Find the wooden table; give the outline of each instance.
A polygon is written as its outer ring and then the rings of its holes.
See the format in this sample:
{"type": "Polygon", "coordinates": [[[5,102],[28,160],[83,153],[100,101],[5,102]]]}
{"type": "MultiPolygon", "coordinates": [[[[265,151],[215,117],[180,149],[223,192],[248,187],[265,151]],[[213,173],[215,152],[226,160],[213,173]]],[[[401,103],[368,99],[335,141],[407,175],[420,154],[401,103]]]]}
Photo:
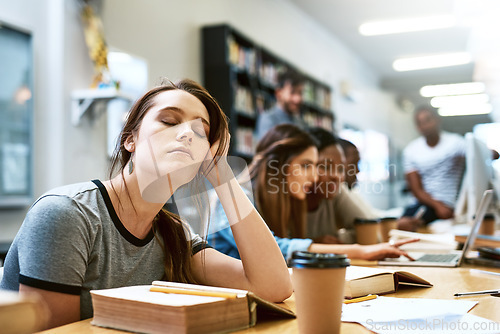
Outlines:
{"type": "MultiPolygon", "coordinates": [[[[457,268],[390,267],[383,268],[398,270],[406,270],[416,274],[431,282],[434,286],[430,288],[404,288],[394,293],[386,295],[391,297],[414,298],[455,299],[454,293],[461,292],[495,289],[500,289],[500,276],[471,273],[469,269],[473,268],[500,273],[500,268],[490,268],[467,265],[457,268]]],[[[488,295],[461,298],[461,300],[472,300],[480,302],[468,313],[498,322],[500,322],[500,297],[495,297],[488,295]]],[[[297,319],[287,320],[258,321],[256,326],[246,330],[240,331],[236,333],[298,333],[297,319]]],[[[59,327],[42,333],[48,334],[77,333],[124,333],[119,331],[92,326],[89,319],[59,327]]],[[[341,333],[373,333],[360,325],[353,323],[342,323],[341,333]]],[[[295,311],[295,302],[293,296],[284,302],[295,311]]]]}

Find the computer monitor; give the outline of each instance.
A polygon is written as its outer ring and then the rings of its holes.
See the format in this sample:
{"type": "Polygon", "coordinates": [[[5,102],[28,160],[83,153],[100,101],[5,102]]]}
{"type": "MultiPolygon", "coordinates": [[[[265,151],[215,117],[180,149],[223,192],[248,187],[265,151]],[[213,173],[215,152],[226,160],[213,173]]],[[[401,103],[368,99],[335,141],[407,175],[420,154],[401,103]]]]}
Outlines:
{"type": "Polygon", "coordinates": [[[480,201],[485,190],[493,189],[494,179],[494,171],[492,167],[492,152],[483,141],[475,137],[473,133],[468,133],[465,135],[466,149],[465,155],[466,163],[466,167],[464,176],[455,211],[456,217],[465,216],[466,223],[471,223],[480,201]]]}

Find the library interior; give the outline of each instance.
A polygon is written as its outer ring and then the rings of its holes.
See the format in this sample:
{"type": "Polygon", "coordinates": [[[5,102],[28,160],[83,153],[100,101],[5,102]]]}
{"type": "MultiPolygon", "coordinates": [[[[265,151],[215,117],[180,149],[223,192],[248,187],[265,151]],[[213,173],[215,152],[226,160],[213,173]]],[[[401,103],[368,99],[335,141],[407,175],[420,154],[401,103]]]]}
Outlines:
{"type": "Polygon", "coordinates": [[[0,0],[0,333],[216,333],[220,332],[263,333],[500,333],[500,133],[500,3],[494,0],[213,0],[209,1],[103,0],[0,0]]]}

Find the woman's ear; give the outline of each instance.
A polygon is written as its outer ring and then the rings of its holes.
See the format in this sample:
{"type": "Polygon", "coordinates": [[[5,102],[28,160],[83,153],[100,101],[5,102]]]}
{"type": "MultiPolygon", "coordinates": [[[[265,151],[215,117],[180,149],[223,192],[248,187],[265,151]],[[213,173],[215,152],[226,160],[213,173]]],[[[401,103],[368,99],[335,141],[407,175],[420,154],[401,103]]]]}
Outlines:
{"type": "Polygon", "coordinates": [[[135,151],[135,144],[134,137],[133,135],[129,135],[125,141],[124,144],[125,149],[131,153],[135,151]]]}

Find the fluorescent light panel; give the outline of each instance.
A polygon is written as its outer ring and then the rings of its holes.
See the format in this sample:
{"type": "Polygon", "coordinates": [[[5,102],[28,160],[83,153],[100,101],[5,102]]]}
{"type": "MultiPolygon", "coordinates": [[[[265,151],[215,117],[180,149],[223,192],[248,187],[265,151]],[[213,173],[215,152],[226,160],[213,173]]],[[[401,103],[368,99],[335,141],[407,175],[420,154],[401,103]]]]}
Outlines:
{"type": "Polygon", "coordinates": [[[470,63],[473,60],[470,54],[466,52],[462,52],[460,53],[456,53],[444,54],[428,56],[416,57],[404,58],[398,59],[393,62],[393,68],[399,72],[425,69],[445,67],[461,65],[470,63]]]}
{"type": "Polygon", "coordinates": [[[432,97],[430,103],[434,108],[438,108],[450,106],[473,105],[484,104],[489,102],[489,96],[486,94],[471,94],[467,95],[445,96],[432,97]]]}
{"type": "Polygon", "coordinates": [[[459,116],[474,115],[489,114],[492,110],[491,104],[485,104],[468,105],[452,106],[448,106],[439,108],[438,111],[439,115],[444,116],[459,116]]]}
{"type": "Polygon", "coordinates": [[[421,88],[420,91],[421,96],[425,97],[444,96],[451,95],[474,94],[485,93],[485,84],[481,82],[469,82],[467,83],[444,84],[440,85],[428,85],[421,88]]]}
{"type": "Polygon", "coordinates": [[[391,34],[420,31],[440,29],[452,27],[455,25],[456,21],[453,15],[438,15],[440,16],[435,16],[411,18],[364,23],[359,28],[360,35],[369,36],[391,34]]]}

